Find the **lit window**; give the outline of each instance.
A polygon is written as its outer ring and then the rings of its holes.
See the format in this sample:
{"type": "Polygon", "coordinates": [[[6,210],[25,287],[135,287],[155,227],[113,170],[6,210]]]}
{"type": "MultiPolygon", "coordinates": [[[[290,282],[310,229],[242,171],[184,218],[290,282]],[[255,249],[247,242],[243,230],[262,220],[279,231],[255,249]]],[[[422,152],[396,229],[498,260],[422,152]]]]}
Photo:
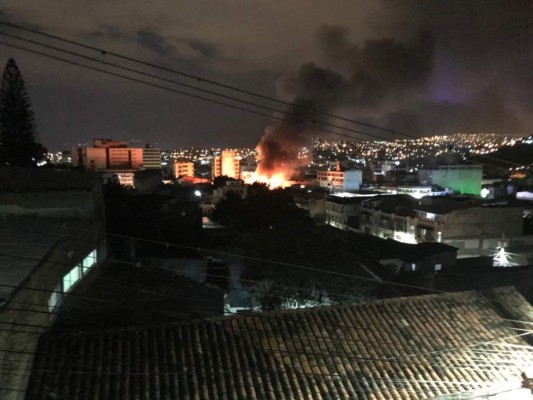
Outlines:
{"type": "Polygon", "coordinates": [[[81,270],[80,265],[76,266],[69,272],[63,277],[63,292],[67,292],[80,280],[81,276],[81,270]]]}
{"type": "Polygon", "coordinates": [[[432,213],[428,213],[430,212],[426,213],[426,218],[430,220],[435,220],[436,215],[432,213]]]}
{"type": "Polygon", "coordinates": [[[48,300],[48,308],[51,313],[52,313],[59,303],[61,299],[61,287],[59,284],[54,290],[50,296],[48,300]]]}
{"type": "Polygon", "coordinates": [[[84,274],[86,274],[90,268],[91,268],[96,264],[97,260],[97,254],[96,250],[94,250],[86,256],[82,262],[83,275],[84,274]]]}

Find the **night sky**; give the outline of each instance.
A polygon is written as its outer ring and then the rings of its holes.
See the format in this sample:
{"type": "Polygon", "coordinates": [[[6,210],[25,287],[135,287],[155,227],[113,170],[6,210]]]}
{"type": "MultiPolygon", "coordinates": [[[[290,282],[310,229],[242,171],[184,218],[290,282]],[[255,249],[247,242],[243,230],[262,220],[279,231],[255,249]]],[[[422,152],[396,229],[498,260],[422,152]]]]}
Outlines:
{"type": "MultiPolygon", "coordinates": [[[[295,1],[179,1],[111,1],[107,0],[36,2],[32,0],[2,1],[0,19],[85,43],[93,46],[291,102],[300,102],[325,111],[417,135],[439,133],[470,132],[530,133],[533,119],[533,7],[531,1],[452,1],[295,1]]],[[[98,137],[141,140],[166,148],[194,146],[255,146],[272,120],[67,65],[0,45],[0,61],[3,67],[9,57],[15,58],[26,82],[36,117],[40,140],[53,151],[98,137]]],[[[0,31],[42,41],[75,51],[82,50],[1,25],[0,31]]],[[[149,72],[195,85],[199,83],[144,67],[149,72]]],[[[84,50],[87,55],[126,65],[123,61],[84,50]]],[[[38,48],[0,36],[1,41],[38,48]]],[[[217,89],[201,82],[202,88],[217,89]]]]}

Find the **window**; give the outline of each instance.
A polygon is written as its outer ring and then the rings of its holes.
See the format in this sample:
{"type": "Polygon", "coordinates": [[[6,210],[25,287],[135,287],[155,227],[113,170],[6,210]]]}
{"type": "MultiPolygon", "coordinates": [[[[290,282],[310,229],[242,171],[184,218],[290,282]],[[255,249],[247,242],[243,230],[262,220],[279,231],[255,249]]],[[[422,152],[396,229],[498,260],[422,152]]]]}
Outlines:
{"type": "Polygon", "coordinates": [[[81,276],[81,266],[77,265],[63,277],[63,292],[67,292],[80,280],[81,276]]]}
{"type": "Polygon", "coordinates": [[[61,285],[58,285],[54,290],[50,296],[48,300],[48,308],[50,312],[53,312],[59,303],[61,299],[61,285]]]}
{"type": "Polygon", "coordinates": [[[96,264],[97,260],[97,254],[96,250],[94,250],[86,256],[82,262],[83,275],[84,274],[85,275],[89,270],[91,268],[96,264]]]}

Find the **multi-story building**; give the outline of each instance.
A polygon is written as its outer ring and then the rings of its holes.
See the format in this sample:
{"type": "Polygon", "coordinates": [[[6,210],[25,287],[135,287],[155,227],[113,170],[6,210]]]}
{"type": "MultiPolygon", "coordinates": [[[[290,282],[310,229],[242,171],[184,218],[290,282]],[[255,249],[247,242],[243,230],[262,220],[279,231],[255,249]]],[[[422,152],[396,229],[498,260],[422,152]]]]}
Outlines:
{"type": "Polygon", "coordinates": [[[81,167],[87,170],[98,172],[113,170],[119,171],[140,169],[143,165],[143,148],[131,148],[127,147],[127,142],[121,141],[114,141],[110,139],[93,139],[93,147],[74,147],[72,153],[72,165],[75,167],[81,167]]]}
{"type": "Polygon", "coordinates": [[[147,144],[143,150],[143,158],[142,169],[161,169],[161,149],[152,147],[147,144]]]}
{"type": "Polygon", "coordinates": [[[427,196],[440,196],[453,195],[454,191],[450,189],[444,189],[437,186],[405,185],[382,184],[375,188],[375,190],[380,192],[394,195],[399,194],[405,194],[410,196],[416,199],[420,199],[427,196]]]}
{"type": "Polygon", "coordinates": [[[385,198],[380,196],[364,201],[361,206],[360,231],[380,237],[393,239],[407,243],[442,242],[459,248],[459,256],[472,256],[489,255],[497,249],[504,236],[509,243],[522,245],[525,239],[522,235],[523,225],[522,217],[523,213],[522,207],[508,206],[491,206],[483,205],[472,198],[458,197],[426,197],[420,202],[406,195],[396,195],[385,198]]]}
{"type": "Polygon", "coordinates": [[[341,171],[339,167],[334,171],[317,171],[317,180],[320,186],[328,188],[332,191],[355,191],[359,190],[362,180],[362,170],[353,170],[341,171]]]}
{"type": "Polygon", "coordinates": [[[480,197],[482,185],[482,166],[478,165],[446,165],[430,169],[419,170],[418,173],[419,180],[422,185],[437,185],[441,187],[451,189],[460,194],[471,194],[480,197]]]}
{"type": "Polygon", "coordinates": [[[337,228],[345,230],[351,227],[357,227],[362,201],[375,196],[375,194],[366,194],[362,195],[346,193],[343,194],[331,195],[326,198],[325,205],[326,223],[337,228]]]}
{"type": "Polygon", "coordinates": [[[176,179],[182,176],[186,176],[193,177],[194,175],[194,163],[192,162],[175,162],[174,165],[174,176],[176,179]]]}
{"type": "Polygon", "coordinates": [[[226,176],[237,179],[240,179],[240,158],[235,151],[231,150],[223,150],[220,155],[213,158],[212,171],[212,179],[219,176],[226,176]]]}

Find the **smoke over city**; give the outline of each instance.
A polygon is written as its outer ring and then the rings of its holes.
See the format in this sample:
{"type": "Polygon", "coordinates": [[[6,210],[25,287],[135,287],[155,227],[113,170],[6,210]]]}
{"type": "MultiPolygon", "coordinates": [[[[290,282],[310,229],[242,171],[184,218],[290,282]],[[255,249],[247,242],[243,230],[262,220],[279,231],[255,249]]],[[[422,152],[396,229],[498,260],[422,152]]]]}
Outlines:
{"type": "Polygon", "coordinates": [[[278,81],[278,96],[289,103],[282,118],[274,125],[268,126],[258,146],[261,162],[259,168],[260,173],[269,174],[283,170],[294,170],[307,160],[298,157],[299,148],[309,144],[311,137],[325,133],[321,128],[331,129],[320,122],[331,122],[338,125],[340,121],[323,115],[341,110],[348,110],[361,116],[370,117],[383,107],[385,109],[402,102],[406,96],[414,96],[425,89],[432,69],[433,41],[431,34],[422,31],[409,43],[403,43],[390,39],[367,40],[362,46],[353,45],[347,38],[347,30],[341,27],[333,27],[325,26],[320,29],[317,36],[317,44],[320,51],[320,65],[313,63],[303,64],[295,73],[284,76],[278,81]]]}

